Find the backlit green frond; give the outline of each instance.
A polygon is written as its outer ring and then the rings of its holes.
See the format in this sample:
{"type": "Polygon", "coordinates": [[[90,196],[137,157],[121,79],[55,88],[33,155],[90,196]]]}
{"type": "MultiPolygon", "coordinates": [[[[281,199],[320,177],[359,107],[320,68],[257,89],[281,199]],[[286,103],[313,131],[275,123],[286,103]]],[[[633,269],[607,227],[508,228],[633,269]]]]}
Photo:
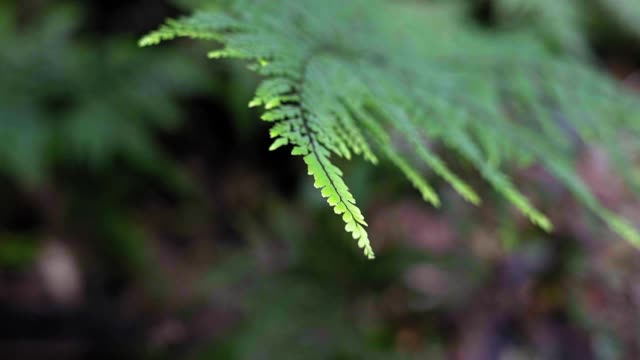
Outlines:
{"type": "MultiPolygon", "coordinates": [[[[440,157],[441,151],[451,152],[473,166],[484,179],[534,223],[545,230],[551,230],[552,224],[515,186],[506,172],[515,165],[542,164],[615,231],[635,245],[640,245],[637,230],[602,207],[576,174],[573,164],[576,144],[584,142],[601,146],[609,151],[630,183],[638,182],[632,169],[624,166],[627,152],[640,150],[640,105],[637,98],[578,60],[558,57],[557,52],[549,51],[547,35],[541,37],[539,31],[511,31],[490,36],[460,20],[468,12],[464,2],[407,2],[372,0],[269,0],[230,0],[213,10],[178,20],[173,20],[141,40],[141,45],[151,45],[177,37],[215,40],[221,47],[208,55],[213,58],[236,58],[248,61],[250,69],[265,77],[249,106],[264,106],[263,120],[273,123],[270,134],[274,141],[271,151],[289,145],[294,155],[302,156],[319,189],[368,257],[374,258],[364,218],[332,157],[350,158],[356,154],[375,164],[381,156],[394,164],[422,194],[424,200],[438,207],[441,200],[419,170],[419,165],[426,166],[452,186],[463,198],[474,204],[480,204],[480,196],[440,157]],[[620,141],[621,134],[632,141],[620,141]]],[[[579,41],[569,28],[548,29],[562,38],[557,45],[579,53],[582,49],[579,41]]],[[[570,16],[556,13],[547,16],[570,16]]]]}

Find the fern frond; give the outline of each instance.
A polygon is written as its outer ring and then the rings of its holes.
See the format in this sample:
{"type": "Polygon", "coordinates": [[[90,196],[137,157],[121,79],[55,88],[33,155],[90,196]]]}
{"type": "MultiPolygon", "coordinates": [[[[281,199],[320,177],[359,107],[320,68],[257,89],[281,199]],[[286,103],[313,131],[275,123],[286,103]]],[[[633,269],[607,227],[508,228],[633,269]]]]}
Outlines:
{"type": "Polygon", "coordinates": [[[522,25],[523,19],[528,22],[532,30],[539,35],[553,50],[571,53],[572,55],[586,56],[588,52],[587,41],[584,35],[583,26],[583,18],[585,14],[584,4],[590,0],[565,0],[561,1],[551,0],[496,0],[494,4],[500,22],[507,25],[512,23],[522,25]]]}
{"type": "MultiPolygon", "coordinates": [[[[497,16],[497,22],[504,26],[508,25],[527,26],[543,37],[546,42],[556,50],[584,57],[588,57],[588,46],[589,38],[603,37],[607,38],[612,35],[640,41],[640,7],[636,0],[565,0],[561,1],[551,0],[492,0],[492,5],[497,16]]],[[[482,0],[476,0],[476,3],[487,3],[482,0]]]]}
{"type": "MultiPolygon", "coordinates": [[[[447,4],[389,2],[378,0],[355,0],[347,2],[336,0],[231,0],[221,8],[171,22],[141,40],[141,45],[149,45],[177,37],[215,40],[223,46],[209,54],[213,58],[230,57],[249,61],[249,68],[265,77],[249,106],[264,106],[263,120],[273,123],[270,134],[274,141],[271,150],[291,145],[293,155],[302,156],[319,189],[368,257],[374,258],[364,218],[332,157],[350,158],[356,154],[375,164],[379,154],[393,163],[420,192],[425,200],[438,207],[440,199],[413,161],[418,160],[447,182],[465,199],[474,204],[480,203],[480,198],[468,183],[455,174],[433,149],[432,144],[438,143],[468,162],[500,193],[539,227],[550,231],[553,225],[511,182],[506,172],[513,165],[541,163],[614,230],[634,244],[640,245],[637,230],[602,207],[578,177],[573,167],[573,150],[578,140],[604,146],[613,155],[625,154],[618,139],[621,132],[635,140],[640,136],[640,106],[636,98],[582,63],[553,55],[539,38],[528,32],[487,36],[478,29],[469,27],[462,20],[465,7],[455,1],[447,4]],[[394,134],[409,146],[398,146],[394,134]]],[[[639,146],[625,144],[637,151],[639,146]]]]}
{"type": "Polygon", "coordinates": [[[165,25],[153,33],[143,38],[140,42],[141,46],[157,45],[163,41],[172,40],[178,37],[188,37],[193,39],[212,40],[223,40],[222,33],[240,27],[240,24],[230,17],[221,12],[215,13],[198,13],[189,18],[178,21],[169,20],[165,25]]]}

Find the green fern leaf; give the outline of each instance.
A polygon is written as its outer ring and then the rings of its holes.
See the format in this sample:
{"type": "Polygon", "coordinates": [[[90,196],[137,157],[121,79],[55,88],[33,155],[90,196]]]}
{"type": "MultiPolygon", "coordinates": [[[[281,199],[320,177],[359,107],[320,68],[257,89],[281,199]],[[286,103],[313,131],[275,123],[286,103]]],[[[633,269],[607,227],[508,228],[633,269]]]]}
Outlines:
{"type": "MultiPolygon", "coordinates": [[[[440,206],[440,198],[420,172],[415,161],[421,162],[452,186],[463,198],[478,205],[481,200],[472,187],[452,171],[431,147],[436,142],[474,166],[488,182],[536,225],[550,232],[552,224],[511,182],[506,172],[512,165],[541,163],[615,231],[635,245],[640,245],[638,231],[602,207],[578,177],[572,165],[575,139],[604,147],[624,165],[627,149],[638,152],[638,142],[625,143],[625,150],[621,149],[620,133],[636,140],[640,134],[640,107],[636,98],[583,63],[553,55],[534,31],[487,35],[463,21],[466,10],[464,3],[417,3],[374,0],[269,0],[230,0],[213,10],[178,20],[173,20],[141,40],[143,47],[178,37],[215,40],[223,47],[208,54],[212,58],[234,58],[249,61],[249,68],[265,78],[249,106],[264,106],[263,120],[273,124],[270,133],[274,141],[271,150],[291,145],[293,155],[302,156],[317,187],[369,258],[375,257],[366,230],[366,221],[332,156],[350,159],[356,154],[376,165],[379,154],[394,164],[420,192],[425,201],[440,206]]],[[[632,170],[621,168],[628,179],[634,179],[632,170]]]]}

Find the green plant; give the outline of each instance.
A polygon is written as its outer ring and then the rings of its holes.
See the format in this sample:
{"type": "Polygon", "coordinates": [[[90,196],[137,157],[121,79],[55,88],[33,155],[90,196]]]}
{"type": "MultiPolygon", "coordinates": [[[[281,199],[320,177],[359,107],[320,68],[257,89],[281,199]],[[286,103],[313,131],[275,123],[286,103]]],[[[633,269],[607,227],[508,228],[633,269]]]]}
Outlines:
{"type": "Polygon", "coordinates": [[[271,151],[287,145],[293,146],[292,155],[302,156],[318,188],[369,258],[375,257],[367,235],[365,219],[332,156],[350,159],[355,153],[375,165],[381,155],[396,165],[430,203],[439,207],[440,199],[419,169],[420,162],[449,183],[470,203],[480,204],[480,196],[440,158],[434,146],[453,153],[475,169],[498,191],[542,229],[551,230],[553,225],[512,183],[506,173],[513,165],[522,166],[540,163],[615,231],[635,245],[640,247],[640,236],[634,228],[603,207],[577,175],[573,166],[576,144],[583,141],[605,147],[630,185],[636,190],[640,188],[637,171],[630,167],[629,155],[637,151],[640,132],[640,107],[637,99],[580,60],[558,56],[546,46],[537,29],[527,28],[490,35],[466,21],[467,3],[312,0],[233,0],[216,2],[211,9],[180,20],[173,20],[141,40],[143,47],[179,37],[218,41],[225,46],[208,54],[212,58],[234,58],[250,61],[250,69],[265,77],[250,105],[266,107],[262,119],[273,124],[271,135],[275,140],[271,151]]]}
{"type": "Polygon", "coordinates": [[[81,19],[79,8],[49,7],[41,16],[35,16],[26,23],[17,24],[16,9],[4,8],[0,12],[6,17],[0,20],[0,46],[7,50],[0,53],[0,154],[0,171],[22,184],[33,187],[49,179],[56,168],[67,166],[101,170],[121,159],[133,164],[139,169],[166,176],[170,161],[154,143],[154,133],[175,128],[180,119],[179,97],[203,87],[202,77],[193,63],[189,63],[184,56],[166,51],[132,56],[136,48],[126,39],[95,41],[89,36],[76,34],[81,19]]]}
{"type": "Polygon", "coordinates": [[[495,15],[495,20],[499,25],[510,27],[526,26],[533,29],[554,49],[583,57],[587,57],[589,53],[589,38],[608,37],[614,32],[618,37],[634,39],[637,43],[640,39],[640,9],[634,0],[568,0],[564,1],[544,0],[473,0],[481,6],[489,6],[495,15]]]}

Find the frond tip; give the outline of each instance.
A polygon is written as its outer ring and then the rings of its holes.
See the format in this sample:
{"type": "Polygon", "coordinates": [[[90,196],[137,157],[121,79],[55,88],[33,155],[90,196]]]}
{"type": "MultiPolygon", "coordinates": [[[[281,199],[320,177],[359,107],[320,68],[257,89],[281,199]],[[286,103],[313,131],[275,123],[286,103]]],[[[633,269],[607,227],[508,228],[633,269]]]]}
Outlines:
{"type": "Polygon", "coordinates": [[[368,234],[365,228],[367,225],[360,209],[356,206],[356,202],[342,178],[342,172],[336,166],[329,162],[327,158],[323,156],[324,151],[320,151],[305,156],[304,160],[308,167],[308,174],[312,176],[315,181],[314,186],[321,191],[322,196],[324,197],[337,215],[341,215],[343,220],[346,225],[345,230],[352,235],[354,239],[358,241],[358,246],[364,250],[364,255],[373,260],[375,256],[369,240],[368,234]]]}

